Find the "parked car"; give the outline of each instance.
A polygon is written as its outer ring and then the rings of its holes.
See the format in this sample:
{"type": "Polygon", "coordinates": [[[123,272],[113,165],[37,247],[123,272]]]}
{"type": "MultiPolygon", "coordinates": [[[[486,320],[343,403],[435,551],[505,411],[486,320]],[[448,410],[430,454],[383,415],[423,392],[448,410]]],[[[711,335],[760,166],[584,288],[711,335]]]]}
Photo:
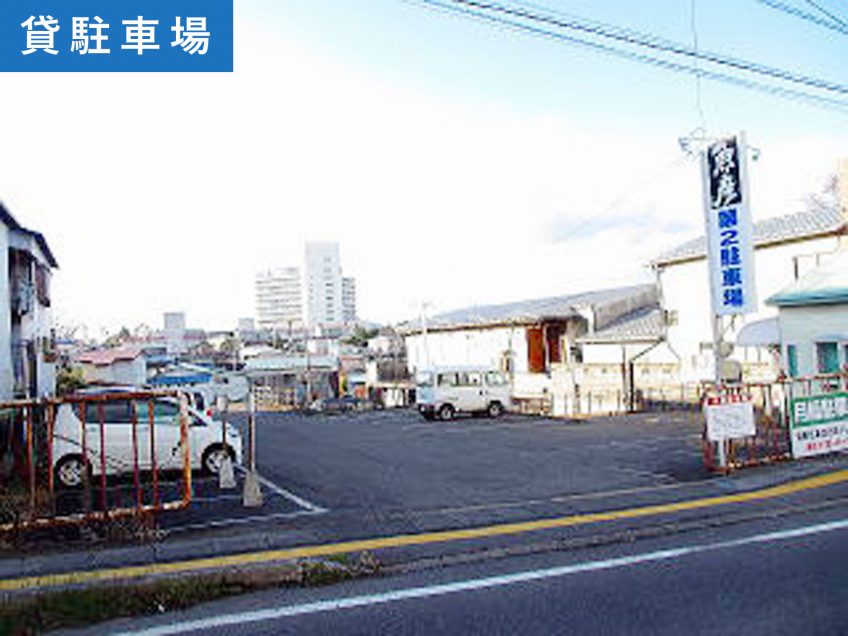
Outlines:
{"type": "Polygon", "coordinates": [[[339,413],[343,412],[372,410],[377,407],[372,401],[352,396],[341,396],[343,397],[324,398],[316,400],[310,405],[309,410],[314,412],[329,413],[339,413]]]}
{"type": "MultiPolygon", "coordinates": [[[[90,473],[100,475],[102,465],[101,456],[105,455],[105,474],[117,475],[134,472],[132,406],[134,401],[136,412],[136,430],[135,434],[138,466],[141,471],[151,470],[150,415],[151,400],[146,399],[117,399],[105,401],[84,402],[87,465],[90,473]],[[101,418],[103,422],[103,451],[101,447],[100,426],[101,418]]],[[[193,407],[188,406],[188,440],[191,468],[216,475],[227,454],[234,463],[242,463],[242,439],[240,433],[228,423],[222,432],[222,423],[193,407]]],[[[52,445],[53,468],[58,484],[71,488],[82,485],[84,472],[82,429],[79,405],[66,403],[57,408],[52,445]]],[[[175,398],[156,398],[152,403],[154,428],[153,432],[156,467],[160,470],[173,470],[183,468],[179,403],[175,398]]]]}
{"type": "Polygon", "coordinates": [[[442,367],[418,372],[416,379],[416,404],[420,413],[427,419],[451,420],[457,413],[484,413],[493,418],[498,417],[511,406],[511,388],[508,379],[499,371],[486,368],[462,367],[442,367]]]}

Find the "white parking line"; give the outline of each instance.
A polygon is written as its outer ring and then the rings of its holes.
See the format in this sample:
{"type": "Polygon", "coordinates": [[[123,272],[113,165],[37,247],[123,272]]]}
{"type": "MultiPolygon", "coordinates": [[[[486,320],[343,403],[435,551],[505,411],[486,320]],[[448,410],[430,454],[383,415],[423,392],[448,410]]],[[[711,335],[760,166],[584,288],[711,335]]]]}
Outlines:
{"type": "Polygon", "coordinates": [[[794,529],[761,534],[728,541],[687,546],[634,555],[490,577],[466,580],[449,583],[395,590],[376,594],[334,599],[252,611],[227,614],[123,633],[118,636],[162,636],[286,618],[390,603],[507,586],[583,573],[636,566],[645,563],[674,560],[691,555],[755,544],[763,544],[848,528],[848,519],[794,529]]]}
{"type": "MultiPolygon", "coordinates": [[[[278,496],[291,502],[302,509],[294,512],[272,513],[265,515],[256,515],[248,517],[228,517],[197,523],[171,526],[166,529],[167,534],[173,534],[186,531],[218,528],[262,521],[268,521],[318,515],[326,513],[327,509],[310,502],[260,476],[259,481],[261,485],[278,496]]],[[[221,494],[209,497],[194,497],[192,501],[198,503],[208,503],[242,501],[242,494],[221,494]]],[[[246,470],[240,466],[234,466],[235,470],[245,475],[246,470]]]]}
{"type": "MultiPolygon", "coordinates": [[[[315,513],[320,513],[327,512],[327,509],[312,503],[277,485],[262,476],[259,476],[259,483],[276,494],[292,502],[310,512],[315,513]]],[[[236,470],[243,473],[247,472],[242,466],[235,466],[236,470]]]]}

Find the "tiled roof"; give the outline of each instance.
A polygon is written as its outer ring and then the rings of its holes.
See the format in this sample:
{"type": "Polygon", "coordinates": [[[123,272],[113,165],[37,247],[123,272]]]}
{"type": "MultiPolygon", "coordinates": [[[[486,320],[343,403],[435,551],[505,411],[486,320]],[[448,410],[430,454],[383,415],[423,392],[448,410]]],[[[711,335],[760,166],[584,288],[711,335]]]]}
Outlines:
{"type": "Polygon", "coordinates": [[[46,239],[41,233],[25,228],[19,224],[3,204],[0,201],[0,222],[2,222],[10,228],[32,237],[38,245],[51,267],[58,268],[58,264],[47,243],[46,239]]]}
{"type": "MultiPolygon", "coordinates": [[[[576,294],[494,305],[477,306],[455,310],[427,318],[427,327],[434,330],[505,324],[528,324],[547,319],[565,319],[579,315],[578,308],[607,304],[637,296],[655,288],[654,284],[646,284],[605,290],[585,292],[576,294]]],[[[418,331],[421,325],[416,321],[411,321],[400,328],[406,331],[418,331]]]]}
{"type": "MultiPolygon", "coordinates": [[[[754,245],[759,246],[790,240],[835,233],[846,225],[838,209],[831,208],[823,209],[808,211],[767,219],[754,223],[753,228],[754,245]]],[[[652,261],[651,264],[656,266],[706,257],[706,238],[702,236],[681,244],[652,261]]]]}
{"type": "Polygon", "coordinates": [[[833,256],[822,265],[810,271],[799,279],[766,300],[766,304],[780,307],[787,306],[799,306],[825,304],[848,304],[848,251],[843,251],[833,256]]]}
{"type": "Polygon", "coordinates": [[[76,357],[77,362],[99,366],[107,366],[119,361],[129,361],[133,360],[143,353],[142,347],[122,347],[118,348],[103,349],[86,352],[81,354],[76,357]]]}
{"type": "Polygon", "coordinates": [[[664,317],[664,313],[660,307],[651,307],[641,308],[617,319],[602,329],[591,334],[587,334],[578,339],[582,342],[618,342],[651,341],[659,340],[665,336],[666,331],[664,317]]]}

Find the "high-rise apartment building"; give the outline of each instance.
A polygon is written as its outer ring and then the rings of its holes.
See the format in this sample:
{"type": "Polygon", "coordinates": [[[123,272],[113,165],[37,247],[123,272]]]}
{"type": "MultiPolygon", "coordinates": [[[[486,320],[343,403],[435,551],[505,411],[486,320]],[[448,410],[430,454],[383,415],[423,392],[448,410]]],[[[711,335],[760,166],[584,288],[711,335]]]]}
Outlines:
{"type": "Polygon", "coordinates": [[[255,278],[256,312],[257,326],[261,329],[282,329],[302,324],[303,318],[303,298],[300,270],[296,267],[286,267],[267,270],[258,273],[255,278]]]}
{"type": "Polygon", "coordinates": [[[303,325],[311,326],[332,325],[356,322],[356,296],[355,279],[343,277],[338,243],[324,242],[308,242],[305,247],[303,268],[291,267],[273,269],[258,274],[255,281],[257,326],[261,329],[282,329],[303,325]]]}
{"type": "Polygon", "coordinates": [[[335,324],[343,322],[342,307],[342,275],[338,243],[310,242],[306,244],[304,264],[305,316],[308,325],[335,324]]]}
{"type": "Polygon", "coordinates": [[[344,323],[353,323],[357,321],[356,308],[356,283],[354,278],[350,277],[342,277],[342,318],[344,323]]]}
{"type": "Polygon", "coordinates": [[[186,317],[184,312],[167,312],[163,314],[164,334],[166,345],[166,350],[169,355],[180,355],[186,353],[187,349],[186,340],[186,317]]]}

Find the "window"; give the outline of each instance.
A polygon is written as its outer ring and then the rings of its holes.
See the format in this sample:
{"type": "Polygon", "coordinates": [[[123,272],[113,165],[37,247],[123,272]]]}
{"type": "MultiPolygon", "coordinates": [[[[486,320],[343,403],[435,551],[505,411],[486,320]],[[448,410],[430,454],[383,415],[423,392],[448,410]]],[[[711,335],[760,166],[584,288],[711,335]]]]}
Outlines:
{"type": "Polygon", "coordinates": [[[797,349],[795,344],[788,344],[786,348],[786,356],[787,372],[790,377],[797,377],[798,373],[797,362],[797,349]]]}
{"type": "Polygon", "coordinates": [[[485,375],[486,384],[489,386],[502,386],[507,384],[506,378],[501,373],[495,372],[487,372],[485,375]]]}
{"type": "Polygon", "coordinates": [[[98,424],[101,420],[106,424],[129,424],[132,420],[128,401],[110,401],[108,402],[88,402],[85,406],[85,416],[86,424],[98,424]]]}
{"type": "Polygon", "coordinates": [[[583,350],[582,345],[575,345],[570,346],[570,358],[572,363],[577,364],[583,364],[583,350]]]}
{"type": "Polygon", "coordinates": [[[481,386],[482,382],[482,374],[479,372],[471,372],[465,375],[465,382],[463,382],[464,385],[473,386],[481,386]]]}
{"type": "Polygon", "coordinates": [[[433,387],[433,374],[429,372],[419,372],[416,376],[416,385],[422,387],[433,387]]]}
{"type": "Polygon", "coordinates": [[[37,265],[35,270],[36,290],[36,295],[38,300],[41,305],[48,307],[51,305],[49,283],[49,271],[44,265],[37,265]]]}
{"type": "MultiPolygon", "coordinates": [[[[179,408],[177,404],[157,400],[153,402],[153,415],[155,423],[179,423],[179,419],[177,416],[179,412],[179,408]]],[[[149,408],[150,402],[147,400],[138,400],[136,405],[139,421],[147,423],[149,420],[149,408]]]]}
{"type": "Polygon", "coordinates": [[[816,344],[817,369],[819,373],[835,373],[839,371],[839,358],[837,344],[836,342],[821,342],[816,344]]]}
{"type": "Polygon", "coordinates": [[[441,373],[438,377],[438,386],[457,386],[458,382],[457,375],[456,373],[441,373]]]}

